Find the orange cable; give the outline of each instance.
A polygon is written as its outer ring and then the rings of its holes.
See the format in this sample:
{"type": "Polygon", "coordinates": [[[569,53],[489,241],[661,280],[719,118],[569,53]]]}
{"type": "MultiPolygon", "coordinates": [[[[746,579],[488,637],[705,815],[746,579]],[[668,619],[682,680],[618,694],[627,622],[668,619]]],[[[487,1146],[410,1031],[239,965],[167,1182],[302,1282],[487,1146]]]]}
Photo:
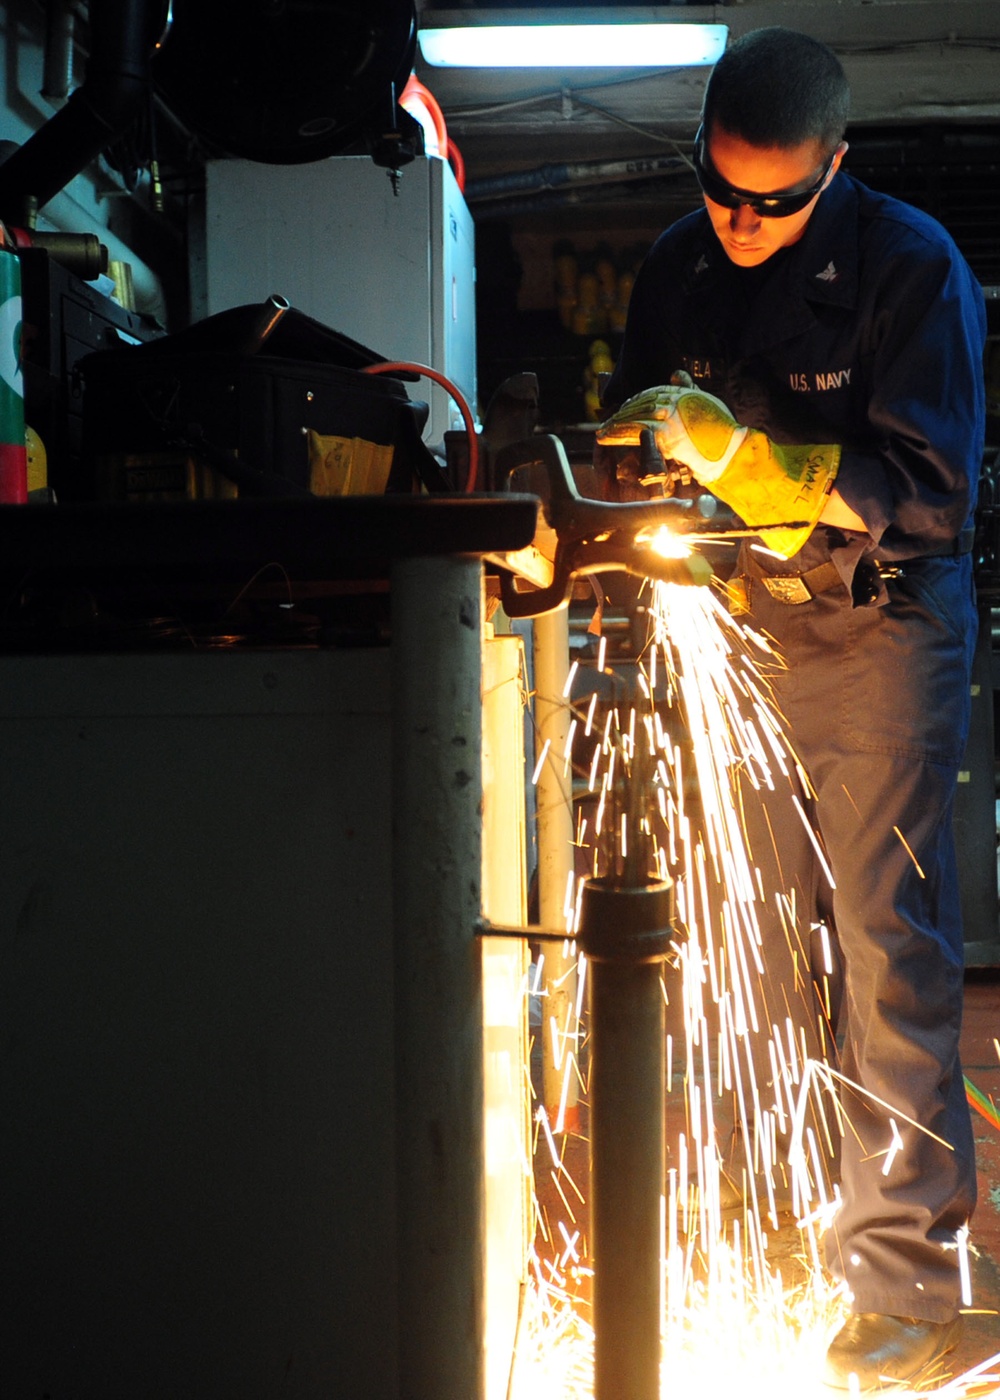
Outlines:
{"type": "Polygon", "coordinates": [[[430,366],[408,361],[387,361],[365,367],[361,372],[371,374],[386,374],[402,372],[416,373],[431,379],[446,389],[461,412],[467,436],[469,460],[465,492],[470,493],[475,490],[478,471],[479,447],[471,410],[466,400],[456,385],[440,372],[430,366]]]}

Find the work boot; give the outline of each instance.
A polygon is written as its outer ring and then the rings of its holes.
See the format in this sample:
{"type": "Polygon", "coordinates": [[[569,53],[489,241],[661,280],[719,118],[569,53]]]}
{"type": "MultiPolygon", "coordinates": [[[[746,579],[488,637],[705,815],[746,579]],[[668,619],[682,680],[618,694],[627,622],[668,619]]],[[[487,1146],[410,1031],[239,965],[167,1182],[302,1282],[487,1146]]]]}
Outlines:
{"type": "Polygon", "coordinates": [[[962,1319],[941,1322],[873,1313],[851,1315],[832,1341],[827,1353],[823,1379],[827,1389],[847,1393],[852,1391],[851,1375],[857,1376],[857,1392],[863,1394],[897,1390],[902,1383],[933,1380],[934,1365],[957,1345],[962,1319]]]}

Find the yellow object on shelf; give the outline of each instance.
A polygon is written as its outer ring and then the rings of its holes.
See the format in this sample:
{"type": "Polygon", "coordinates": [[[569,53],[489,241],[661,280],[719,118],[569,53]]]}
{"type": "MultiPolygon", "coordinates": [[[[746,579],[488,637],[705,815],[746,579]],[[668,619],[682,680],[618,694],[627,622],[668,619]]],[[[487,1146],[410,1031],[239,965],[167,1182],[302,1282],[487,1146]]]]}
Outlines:
{"type": "Polygon", "coordinates": [[[393,445],[378,444],[358,437],[350,438],[321,435],[310,429],[307,436],[310,474],[310,489],[316,496],[379,495],[384,494],[392,464],[393,445]]]}
{"type": "Polygon", "coordinates": [[[604,340],[598,339],[592,342],[589,348],[589,361],[584,370],[583,376],[584,392],[583,396],[585,416],[588,421],[598,421],[602,418],[601,391],[601,376],[610,375],[614,368],[614,363],[609,345],[604,340]]]}
{"type": "Polygon", "coordinates": [[[33,428],[26,426],[25,437],[27,457],[27,489],[29,494],[36,491],[46,490],[48,486],[47,469],[47,454],[43,441],[33,428]]]}
{"type": "Polygon", "coordinates": [[[235,499],[239,495],[235,483],[209,465],[198,461],[188,452],[172,450],[105,454],[98,459],[98,500],[124,500],[135,503],[144,503],[214,499],[235,499]]]}
{"type": "Polygon", "coordinates": [[[553,256],[554,277],[557,290],[561,293],[570,295],[575,298],[579,268],[577,257],[571,246],[561,242],[555,245],[553,256]]]}

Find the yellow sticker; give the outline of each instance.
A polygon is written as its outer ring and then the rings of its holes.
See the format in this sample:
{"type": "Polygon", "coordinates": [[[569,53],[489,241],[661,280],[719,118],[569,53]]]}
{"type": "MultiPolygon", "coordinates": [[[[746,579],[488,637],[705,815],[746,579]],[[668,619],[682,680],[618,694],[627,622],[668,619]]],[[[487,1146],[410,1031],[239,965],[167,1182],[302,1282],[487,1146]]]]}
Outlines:
{"type": "Polygon", "coordinates": [[[392,464],[393,446],[374,443],[364,439],[322,435],[310,429],[307,436],[310,474],[310,490],[317,496],[376,495],[384,494],[392,464]]]}

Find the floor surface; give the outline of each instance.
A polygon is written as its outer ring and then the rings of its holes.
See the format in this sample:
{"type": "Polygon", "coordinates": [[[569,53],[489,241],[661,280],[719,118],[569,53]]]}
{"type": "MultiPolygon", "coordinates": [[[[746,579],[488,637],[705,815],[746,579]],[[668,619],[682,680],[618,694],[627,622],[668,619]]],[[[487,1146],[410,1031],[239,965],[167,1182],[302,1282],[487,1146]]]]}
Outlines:
{"type": "MultiPolygon", "coordinates": [[[[979,1200],[971,1225],[973,1310],[967,1314],[962,1343],[955,1358],[956,1371],[964,1370],[1000,1350],[1000,1130],[974,1109],[973,1125],[976,1142],[979,1200]]],[[[967,973],[962,1048],[966,1078],[996,1106],[1000,1117],[1000,970],[967,973]]]]}
{"type": "MultiPolygon", "coordinates": [[[[951,1361],[950,1374],[957,1377],[1000,1352],[1000,1129],[981,1112],[973,1109],[972,1117],[976,1143],[979,1202],[970,1229],[972,1305],[967,1312],[961,1342],[951,1361]]],[[[966,1077],[1000,1114],[1000,968],[967,972],[962,1051],[966,1077]]],[[[552,1182],[551,1159],[542,1137],[536,1157],[536,1190],[539,1206],[558,1242],[558,1222],[565,1219],[564,1204],[552,1182]]],[[[580,1103],[578,1129],[558,1140],[568,1172],[586,1196],[589,1148],[586,1103],[580,1103]]],[[[793,1273],[795,1256],[800,1256],[800,1234],[792,1225],[768,1248],[771,1260],[783,1253],[793,1273]]],[[[970,1400],[973,1395],[1000,1396],[1000,1362],[991,1369],[992,1381],[982,1389],[965,1391],[970,1400]]],[[[586,1235],[586,1210],[577,1205],[578,1223],[586,1235]]],[[[539,1234],[539,1252],[548,1255],[544,1227],[539,1234]]],[[[539,1059],[537,1045],[531,1068],[537,1084],[539,1059]]],[[[579,1293],[585,1307],[586,1286],[579,1293]]],[[[668,1137],[671,1106],[668,1102],[668,1137]]],[[[786,1278],[785,1262],[779,1261],[786,1278]]]]}

